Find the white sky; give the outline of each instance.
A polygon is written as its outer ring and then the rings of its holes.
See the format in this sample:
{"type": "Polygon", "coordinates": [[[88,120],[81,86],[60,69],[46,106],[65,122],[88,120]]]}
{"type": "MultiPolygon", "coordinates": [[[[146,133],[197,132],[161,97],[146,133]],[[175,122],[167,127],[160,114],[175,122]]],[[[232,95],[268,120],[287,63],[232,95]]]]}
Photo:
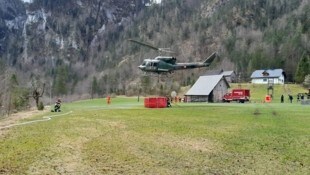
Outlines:
{"type": "Polygon", "coordinates": [[[162,0],[152,0],[156,3],[161,3],[162,0]]]}
{"type": "Polygon", "coordinates": [[[32,0],[22,0],[23,2],[32,3],[32,0]]]}

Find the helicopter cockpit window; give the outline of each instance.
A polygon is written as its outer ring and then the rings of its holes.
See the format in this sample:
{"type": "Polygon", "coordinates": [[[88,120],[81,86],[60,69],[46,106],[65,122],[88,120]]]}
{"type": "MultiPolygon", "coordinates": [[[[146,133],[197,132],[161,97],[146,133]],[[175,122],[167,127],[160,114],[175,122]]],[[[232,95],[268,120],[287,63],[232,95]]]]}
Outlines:
{"type": "Polygon", "coordinates": [[[153,64],[153,67],[157,67],[158,65],[157,61],[156,63],[155,61],[153,64]]]}
{"type": "Polygon", "coordinates": [[[147,65],[147,61],[143,61],[142,66],[146,66],[147,65]]]}
{"type": "Polygon", "coordinates": [[[146,62],[146,65],[144,66],[151,66],[151,62],[146,62]]]}

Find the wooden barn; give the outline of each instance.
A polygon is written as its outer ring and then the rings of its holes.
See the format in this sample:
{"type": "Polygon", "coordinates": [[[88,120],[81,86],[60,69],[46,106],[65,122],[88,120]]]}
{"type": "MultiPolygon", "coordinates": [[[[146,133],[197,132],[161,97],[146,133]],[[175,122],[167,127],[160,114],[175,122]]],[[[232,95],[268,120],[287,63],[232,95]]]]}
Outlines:
{"type": "Polygon", "coordinates": [[[220,75],[200,76],[199,78],[192,87],[185,95],[187,103],[188,102],[220,102],[222,101],[222,97],[227,93],[229,87],[230,87],[227,81],[222,74],[220,75]]]}

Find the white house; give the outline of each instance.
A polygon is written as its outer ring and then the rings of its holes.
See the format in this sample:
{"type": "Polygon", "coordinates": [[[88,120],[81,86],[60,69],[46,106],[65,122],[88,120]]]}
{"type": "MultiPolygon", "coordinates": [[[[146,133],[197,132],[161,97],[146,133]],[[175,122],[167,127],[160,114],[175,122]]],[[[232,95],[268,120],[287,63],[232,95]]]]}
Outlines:
{"type": "Polygon", "coordinates": [[[252,73],[251,78],[251,82],[254,84],[284,84],[285,79],[284,75],[285,75],[284,71],[281,69],[271,69],[267,70],[257,70],[252,73]]]}

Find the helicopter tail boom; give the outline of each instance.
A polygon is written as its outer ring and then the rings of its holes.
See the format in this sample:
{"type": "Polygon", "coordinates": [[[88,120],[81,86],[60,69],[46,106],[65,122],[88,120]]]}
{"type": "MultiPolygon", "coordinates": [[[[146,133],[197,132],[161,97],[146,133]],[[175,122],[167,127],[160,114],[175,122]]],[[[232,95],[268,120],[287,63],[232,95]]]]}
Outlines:
{"type": "Polygon", "coordinates": [[[217,53],[215,52],[211,54],[203,63],[209,65],[212,63],[217,56],[217,53]]]}

